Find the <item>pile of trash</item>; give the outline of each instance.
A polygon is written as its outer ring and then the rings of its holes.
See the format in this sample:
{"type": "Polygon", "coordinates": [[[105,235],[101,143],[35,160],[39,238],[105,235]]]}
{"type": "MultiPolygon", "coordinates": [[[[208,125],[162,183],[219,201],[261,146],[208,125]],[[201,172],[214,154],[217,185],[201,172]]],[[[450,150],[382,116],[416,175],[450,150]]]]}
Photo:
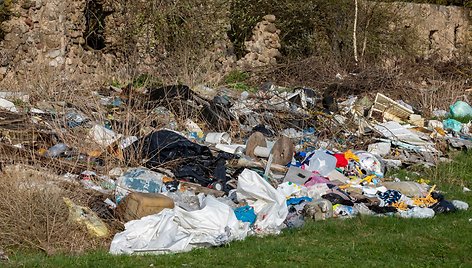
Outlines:
{"type": "Polygon", "coordinates": [[[405,218],[431,218],[436,214],[468,209],[468,204],[458,200],[448,201],[434,185],[429,185],[424,181],[403,181],[385,176],[387,170],[418,164],[430,167],[446,160],[449,149],[471,149],[470,123],[461,123],[455,119],[472,117],[472,108],[466,102],[457,102],[447,111],[434,111],[435,120],[427,120],[413,107],[402,101],[395,101],[380,93],[373,100],[352,96],[342,101],[308,88],[290,90],[271,85],[258,93],[219,91],[206,87],[195,89],[180,85],[146,89],[142,92],[132,92],[131,88],[119,89],[114,87],[94,95],[103,109],[91,116],[72,104],[39,102],[18,107],[4,93],[0,99],[2,136],[0,142],[6,162],[21,158],[49,168],[69,180],[80,182],[84,188],[103,194],[102,206],[88,207],[77,205],[65,196],[64,200],[78,224],[84,224],[93,236],[106,237],[111,235],[103,216],[103,211],[124,223],[124,231],[115,234],[109,250],[115,254],[183,252],[197,247],[218,246],[253,235],[279,234],[284,228],[301,227],[308,218],[317,221],[332,218],[351,218],[359,215],[390,216],[405,218]],[[67,137],[76,135],[78,142],[74,145],[67,142],[67,137]],[[152,121],[144,127],[140,124],[143,117],[152,121]],[[135,116],[130,119],[131,108],[135,116]]]}

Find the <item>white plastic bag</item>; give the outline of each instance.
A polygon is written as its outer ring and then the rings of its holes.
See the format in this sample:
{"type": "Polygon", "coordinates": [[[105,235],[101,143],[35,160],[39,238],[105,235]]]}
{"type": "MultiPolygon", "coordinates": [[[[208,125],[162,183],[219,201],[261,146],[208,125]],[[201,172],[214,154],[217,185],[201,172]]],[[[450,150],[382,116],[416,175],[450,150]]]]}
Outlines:
{"type": "Polygon", "coordinates": [[[260,176],[256,172],[246,169],[238,176],[238,189],[237,187],[238,200],[245,199],[250,206],[254,207],[257,218],[255,225],[256,227],[256,232],[261,233],[279,233],[284,226],[284,222],[288,214],[288,208],[287,208],[285,196],[279,192],[260,176]]]}
{"type": "Polygon", "coordinates": [[[225,244],[234,240],[242,240],[247,236],[248,226],[238,221],[231,207],[217,200],[215,197],[211,196],[204,197],[202,193],[199,196],[202,209],[188,212],[178,207],[175,208],[176,219],[175,220],[178,224],[193,236],[191,243],[194,246],[206,246],[210,245],[215,246],[225,244]]]}
{"type": "Polygon", "coordinates": [[[131,221],[125,224],[125,231],[115,235],[110,247],[110,253],[115,254],[148,253],[162,254],[168,252],[181,252],[188,251],[195,247],[210,246],[215,246],[224,244],[234,240],[243,240],[248,234],[249,224],[238,221],[232,209],[227,205],[218,201],[217,199],[211,196],[206,197],[199,195],[202,205],[200,210],[188,212],[178,207],[172,209],[165,209],[158,214],[145,217],[139,220],[131,221]]]}
{"type": "Polygon", "coordinates": [[[158,214],[144,217],[139,220],[130,221],[125,224],[125,231],[116,234],[111,244],[110,249],[110,254],[127,254],[143,252],[150,252],[158,254],[168,252],[178,252],[191,250],[190,242],[192,239],[192,235],[174,221],[175,214],[174,210],[169,209],[165,209],[158,214]]]}

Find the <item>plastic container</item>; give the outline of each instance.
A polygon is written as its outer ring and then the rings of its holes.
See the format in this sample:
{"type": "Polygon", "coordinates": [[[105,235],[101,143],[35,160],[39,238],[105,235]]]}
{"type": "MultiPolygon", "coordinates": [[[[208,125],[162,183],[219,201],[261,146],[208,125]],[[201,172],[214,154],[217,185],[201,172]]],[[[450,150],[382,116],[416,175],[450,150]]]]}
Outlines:
{"type": "Polygon", "coordinates": [[[98,237],[104,237],[108,236],[109,232],[107,225],[89,208],[77,205],[67,198],[63,198],[64,201],[69,208],[70,218],[80,224],[84,224],[90,233],[98,237]]]}
{"type": "Polygon", "coordinates": [[[205,142],[212,144],[231,144],[231,138],[229,134],[225,132],[217,133],[211,132],[213,133],[209,133],[206,135],[205,142]]]}
{"type": "Polygon", "coordinates": [[[233,154],[242,156],[244,153],[246,145],[234,144],[235,145],[220,144],[216,144],[215,148],[221,151],[233,154]]]}
{"type": "Polygon", "coordinates": [[[174,203],[172,199],[162,194],[142,193],[135,192],[130,194],[124,198],[118,207],[117,211],[121,218],[126,221],[136,220],[149,215],[156,214],[167,208],[171,209],[174,208],[174,203]]]}
{"type": "Polygon", "coordinates": [[[331,171],[335,170],[337,161],[337,159],[333,156],[321,150],[318,150],[310,157],[309,162],[305,169],[309,171],[315,171],[319,173],[321,175],[325,177],[328,176],[331,171]]]}
{"type": "Polygon", "coordinates": [[[257,146],[254,150],[254,155],[259,156],[257,157],[262,157],[266,158],[269,157],[271,151],[270,148],[266,147],[257,146]]]}

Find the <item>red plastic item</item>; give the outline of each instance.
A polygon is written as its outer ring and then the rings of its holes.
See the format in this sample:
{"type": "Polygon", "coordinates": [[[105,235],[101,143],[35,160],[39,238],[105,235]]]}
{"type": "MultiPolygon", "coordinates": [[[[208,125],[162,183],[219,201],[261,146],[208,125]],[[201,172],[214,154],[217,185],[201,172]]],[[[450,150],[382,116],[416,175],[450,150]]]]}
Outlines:
{"type": "Polygon", "coordinates": [[[337,160],[336,167],[345,167],[348,165],[348,161],[345,157],[344,154],[334,154],[334,156],[335,156],[337,160]]]}

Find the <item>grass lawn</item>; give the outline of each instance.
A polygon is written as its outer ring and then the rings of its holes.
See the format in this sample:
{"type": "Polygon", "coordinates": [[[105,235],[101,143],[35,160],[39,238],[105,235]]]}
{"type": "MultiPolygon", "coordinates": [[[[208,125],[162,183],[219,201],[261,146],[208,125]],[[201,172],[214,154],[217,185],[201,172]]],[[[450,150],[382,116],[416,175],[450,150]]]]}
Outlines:
{"type": "MultiPolygon", "coordinates": [[[[41,254],[20,254],[10,256],[11,260],[6,267],[186,267],[322,267],[326,266],[395,267],[472,267],[472,213],[470,208],[468,211],[445,215],[438,215],[431,219],[403,219],[379,217],[362,217],[346,220],[337,220],[333,219],[323,222],[309,222],[301,229],[284,231],[281,235],[261,238],[251,237],[243,241],[235,242],[223,247],[194,250],[188,253],[156,256],[112,256],[104,252],[95,252],[80,256],[58,256],[48,257],[41,254]]],[[[437,168],[422,170],[418,168],[391,174],[400,178],[408,177],[412,179],[422,178],[431,180],[431,184],[437,184],[448,200],[458,199],[472,205],[472,192],[463,193],[463,187],[472,188],[472,154],[459,154],[452,163],[441,165],[437,168]],[[418,176],[414,171],[421,171],[418,176]]]]}

